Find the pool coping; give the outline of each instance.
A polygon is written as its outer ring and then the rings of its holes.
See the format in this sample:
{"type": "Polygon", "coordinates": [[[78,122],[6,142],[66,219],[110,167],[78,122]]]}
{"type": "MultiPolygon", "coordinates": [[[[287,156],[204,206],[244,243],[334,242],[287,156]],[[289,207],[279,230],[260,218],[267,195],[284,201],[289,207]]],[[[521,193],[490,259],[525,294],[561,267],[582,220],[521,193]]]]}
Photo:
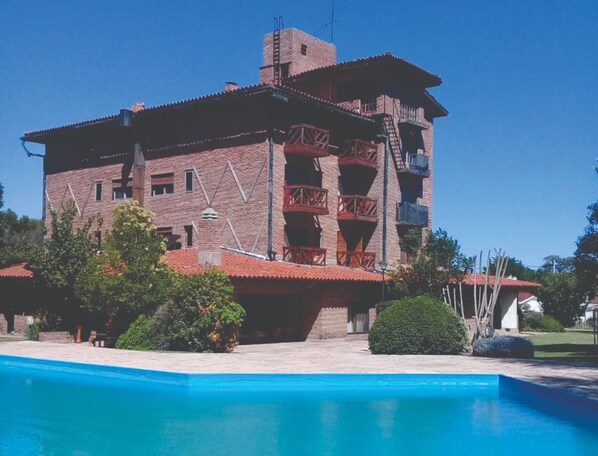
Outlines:
{"type": "Polygon", "coordinates": [[[437,388],[450,389],[472,387],[496,389],[498,393],[549,413],[564,416],[577,421],[587,419],[598,424],[598,401],[583,396],[562,388],[548,386],[502,374],[438,373],[311,373],[185,373],[109,365],[45,359],[10,355],[0,355],[0,366],[11,368],[27,368],[48,373],[65,374],[75,374],[105,380],[119,380],[137,383],[139,385],[165,386],[183,388],[189,391],[210,390],[233,390],[243,388],[249,388],[253,390],[269,390],[299,388],[305,390],[315,388],[340,387],[355,389],[376,387],[427,388],[437,388]]]}

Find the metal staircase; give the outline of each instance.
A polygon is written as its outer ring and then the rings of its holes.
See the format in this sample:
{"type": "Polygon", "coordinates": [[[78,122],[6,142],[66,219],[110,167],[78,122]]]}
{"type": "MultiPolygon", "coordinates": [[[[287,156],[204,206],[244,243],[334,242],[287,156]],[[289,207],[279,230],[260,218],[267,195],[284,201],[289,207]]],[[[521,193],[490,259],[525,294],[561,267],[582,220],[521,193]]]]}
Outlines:
{"type": "Polygon", "coordinates": [[[405,168],[405,165],[402,154],[400,137],[399,137],[395,123],[394,116],[390,115],[387,115],[382,118],[382,123],[385,133],[388,138],[390,151],[394,161],[395,165],[395,169],[398,171],[405,168]]]}

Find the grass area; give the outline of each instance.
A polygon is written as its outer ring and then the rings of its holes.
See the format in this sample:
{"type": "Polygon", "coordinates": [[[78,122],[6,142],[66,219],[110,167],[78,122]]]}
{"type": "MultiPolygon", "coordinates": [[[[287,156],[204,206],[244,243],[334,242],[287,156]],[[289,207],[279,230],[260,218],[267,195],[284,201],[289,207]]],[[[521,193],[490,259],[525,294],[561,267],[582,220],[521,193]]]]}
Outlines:
{"type": "Polygon", "coordinates": [[[536,333],[523,336],[533,342],[535,346],[535,357],[539,359],[547,359],[564,361],[585,362],[593,363],[598,365],[598,347],[593,345],[593,335],[591,331],[577,330],[568,330],[563,333],[536,333]]]}

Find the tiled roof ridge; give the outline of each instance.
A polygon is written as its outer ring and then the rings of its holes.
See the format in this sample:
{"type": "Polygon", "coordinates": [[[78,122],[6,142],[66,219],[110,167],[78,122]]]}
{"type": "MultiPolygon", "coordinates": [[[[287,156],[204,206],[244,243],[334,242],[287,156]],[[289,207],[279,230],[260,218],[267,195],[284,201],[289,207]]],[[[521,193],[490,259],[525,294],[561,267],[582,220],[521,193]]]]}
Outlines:
{"type": "Polygon", "coordinates": [[[5,278],[26,278],[28,279],[33,278],[33,272],[29,268],[28,263],[23,262],[21,263],[14,264],[4,268],[0,268],[0,279],[5,278]]]}

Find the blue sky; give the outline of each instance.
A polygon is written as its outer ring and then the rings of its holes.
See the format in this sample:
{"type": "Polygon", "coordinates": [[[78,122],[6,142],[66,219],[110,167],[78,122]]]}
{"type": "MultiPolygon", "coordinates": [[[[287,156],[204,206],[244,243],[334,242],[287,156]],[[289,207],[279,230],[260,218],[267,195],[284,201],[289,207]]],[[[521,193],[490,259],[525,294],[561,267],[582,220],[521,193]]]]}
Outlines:
{"type": "MultiPolygon", "coordinates": [[[[443,85],[432,92],[450,112],[435,123],[434,202],[433,228],[443,228],[460,241],[467,254],[500,247],[530,266],[538,266],[548,254],[571,255],[586,223],[586,206],[598,197],[598,181],[592,171],[598,152],[598,1],[578,1],[352,1],[336,0],[335,42],[339,62],[389,51],[443,77],[443,85]]],[[[244,86],[257,82],[263,34],[271,31],[273,16],[283,15],[286,27],[295,27],[329,40],[331,1],[284,2],[280,1],[94,1],[0,1],[0,180],[5,186],[5,204],[21,215],[41,217],[42,193],[42,160],[26,158],[18,138],[26,131],[56,126],[114,113],[138,100],[153,105],[220,91],[225,81],[233,80],[244,86]]]]}

